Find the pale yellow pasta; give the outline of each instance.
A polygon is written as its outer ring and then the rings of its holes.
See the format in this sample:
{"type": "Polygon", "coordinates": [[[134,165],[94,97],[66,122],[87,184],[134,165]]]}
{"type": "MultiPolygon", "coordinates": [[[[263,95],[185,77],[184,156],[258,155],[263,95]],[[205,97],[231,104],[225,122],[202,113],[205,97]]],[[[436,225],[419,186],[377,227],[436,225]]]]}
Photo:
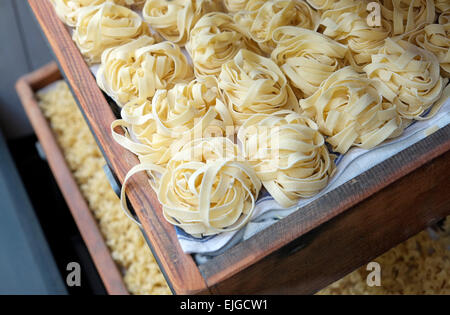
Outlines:
{"type": "Polygon", "coordinates": [[[435,6],[436,11],[440,12],[444,12],[450,10],[450,2],[447,0],[434,0],[435,6]]]}
{"type": "Polygon", "coordinates": [[[241,161],[238,147],[227,138],[217,138],[199,139],[187,144],[181,151],[172,158],[168,165],[167,170],[161,178],[161,187],[158,193],[158,197],[163,207],[164,216],[169,222],[182,228],[185,232],[198,237],[236,230],[244,226],[250,220],[261,187],[261,183],[252,167],[245,162],[241,161]]]}
{"type": "Polygon", "coordinates": [[[319,88],[320,84],[336,71],[344,66],[346,62],[345,59],[348,50],[347,46],[339,43],[319,33],[305,29],[288,26],[278,28],[274,33],[274,39],[277,44],[277,46],[272,53],[271,57],[280,67],[293,86],[301,90],[306,97],[310,96],[319,88]]]}
{"type": "Polygon", "coordinates": [[[429,24],[408,35],[408,41],[432,53],[437,57],[441,67],[441,72],[443,76],[450,77],[450,10],[446,13],[442,13],[439,19],[439,24],[429,24]]]}
{"type": "Polygon", "coordinates": [[[153,38],[147,36],[143,36],[137,39],[123,45],[111,48],[105,51],[102,56],[102,62],[97,74],[97,84],[121,106],[132,101],[136,102],[150,100],[154,95],[158,89],[167,89],[173,87],[177,82],[191,81],[193,78],[193,71],[186,57],[177,45],[167,41],[155,44],[153,38]]]}
{"type": "Polygon", "coordinates": [[[395,104],[398,112],[402,118],[409,119],[424,119],[420,116],[437,101],[440,97],[447,80],[440,77],[440,69],[439,62],[435,55],[412,44],[400,39],[387,39],[385,45],[381,47],[378,53],[372,56],[372,62],[364,68],[369,78],[376,80],[379,93],[390,102],[395,104]]]}
{"type": "Polygon", "coordinates": [[[319,15],[311,7],[301,0],[249,0],[244,10],[236,13],[234,18],[237,23],[245,28],[251,38],[258,43],[262,51],[269,55],[275,46],[275,44],[272,39],[272,35],[276,28],[283,26],[296,26],[308,29],[315,30],[319,23],[319,15]]]}
{"type": "Polygon", "coordinates": [[[299,109],[297,100],[285,76],[276,64],[272,60],[260,56],[252,52],[243,49],[236,55],[234,59],[223,65],[222,70],[219,76],[219,86],[222,90],[226,101],[233,118],[235,125],[241,125],[245,119],[256,113],[270,114],[282,109],[289,109],[298,111],[299,109]]]}
{"type": "Polygon", "coordinates": [[[147,0],[143,10],[143,17],[146,22],[163,36],[167,40],[171,41],[180,45],[184,45],[188,39],[189,33],[196,23],[204,14],[218,10],[218,4],[213,0],[147,0]]]}
{"type": "Polygon", "coordinates": [[[139,156],[142,163],[149,163],[164,166],[181,147],[193,139],[208,137],[212,135],[225,136],[229,126],[232,130],[233,124],[231,116],[221,99],[216,80],[211,77],[203,79],[198,79],[188,83],[180,83],[168,90],[158,90],[154,96],[151,102],[133,102],[126,105],[122,110],[122,119],[113,123],[112,128],[114,138],[118,143],[139,156]],[[119,126],[125,127],[131,132],[124,135],[117,134],[114,129],[119,126]]]}
{"type": "Polygon", "coordinates": [[[246,155],[264,186],[274,199],[283,207],[290,207],[296,205],[299,199],[313,196],[325,187],[335,167],[326,147],[324,139],[314,121],[307,117],[291,111],[280,111],[270,115],[256,114],[246,120],[238,134],[238,138],[243,145],[246,155]]]}
{"type": "Polygon", "coordinates": [[[108,0],[49,0],[51,1],[58,16],[63,22],[69,26],[74,27],[76,26],[78,19],[78,13],[80,8],[85,8],[85,7],[98,5],[103,3],[108,0]]]}
{"type": "Polygon", "coordinates": [[[381,0],[381,12],[383,16],[392,23],[392,35],[398,35],[412,31],[424,23],[434,23],[436,16],[434,1],[434,0],[381,0]]]}
{"type": "Polygon", "coordinates": [[[370,62],[372,54],[376,53],[383,44],[385,39],[391,34],[391,25],[385,18],[380,19],[381,27],[370,26],[367,20],[368,13],[367,8],[367,2],[363,1],[344,1],[342,5],[336,5],[334,9],[325,11],[321,16],[321,24],[323,28],[323,34],[343,44],[347,45],[352,53],[349,56],[353,66],[360,70],[361,67],[370,62]]]}
{"type": "Polygon", "coordinates": [[[300,105],[306,114],[317,123],[321,132],[328,137],[326,141],[332,145],[333,151],[345,154],[353,145],[366,149],[372,148],[390,137],[396,136],[401,132],[402,122],[393,103],[384,101],[376,87],[373,80],[368,79],[364,74],[357,73],[352,67],[348,66],[339,70],[329,77],[313,95],[306,99],[300,100],[300,105]]]}
{"type": "Polygon", "coordinates": [[[106,2],[101,5],[83,8],[79,10],[79,17],[78,22],[73,34],[73,39],[88,63],[96,63],[100,62],[103,51],[108,48],[120,45],[143,35],[149,34],[148,26],[144,23],[138,14],[127,8],[110,2],[106,2]]]}
{"type": "Polygon", "coordinates": [[[227,11],[231,13],[235,13],[239,11],[244,10],[246,5],[249,0],[224,0],[224,4],[227,11]]]}
{"type": "Polygon", "coordinates": [[[236,24],[231,16],[227,14],[219,12],[214,12],[205,15],[200,19],[190,33],[190,39],[186,46],[194,65],[196,76],[203,76],[210,75],[217,76],[220,74],[222,65],[235,57],[239,50],[243,48],[255,49],[256,44],[251,39],[247,37],[244,30],[240,26],[236,24]]]}

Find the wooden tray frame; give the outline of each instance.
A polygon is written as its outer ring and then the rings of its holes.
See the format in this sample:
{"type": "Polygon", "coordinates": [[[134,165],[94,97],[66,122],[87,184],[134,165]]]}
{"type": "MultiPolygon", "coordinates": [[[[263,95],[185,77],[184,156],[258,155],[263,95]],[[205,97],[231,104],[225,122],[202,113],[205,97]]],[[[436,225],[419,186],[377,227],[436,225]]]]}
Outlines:
{"type": "MultiPolygon", "coordinates": [[[[128,197],[141,223],[150,246],[173,292],[180,294],[241,293],[313,293],[322,288],[446,216],[450,214],[449,186],[450,182],[450,129],[449,125],[350,181],[268,228],[202,265],[197,266],[191,255],[184,254],[179,245],[174,228],[164,220],[160,205],[144,174],[136,175],[130,182],[128,197]]],[[[63,23],[59,20],[48,0],[28,0],[31,7],[76,97],[88,123],[113,172],[121,183],[130,168],[138,163],[137,158],[114,142],[110,130],[110,124],[116,118],[63,23]]]]}
{"type": "Polygon", "coordinates": [[[98,271],[108,293],[112,295],[129,295],[121,274],[111,255],[98,226],[96,221],[73,176],[68,166],[54,134],[47,120],[39,107],[35,93],[45,87],[62,78],[59,70],[57,64],[53,62],[36,71],[22,77],[18,81],[16,85],[16,89],[28,117],[33,127],[45,153],[50,167],[53,173],[59,187],[68,205],[77,226],[98,271]]]}

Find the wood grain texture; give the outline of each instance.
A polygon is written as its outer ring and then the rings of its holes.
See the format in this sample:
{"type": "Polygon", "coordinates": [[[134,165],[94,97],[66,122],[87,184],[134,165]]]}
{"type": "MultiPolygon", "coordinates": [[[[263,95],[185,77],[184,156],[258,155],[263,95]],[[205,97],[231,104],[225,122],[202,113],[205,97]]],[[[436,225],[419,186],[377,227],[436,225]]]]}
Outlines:
{"type": "MultiPolygon", "coordinates": [[[[94,78],[67,30],[63,24],[56,15],[51,4],[48,0],[29,0],[30,5],[51,47],[87,121],[109,165],[121,183],[130,169],[138,163],[137,157],[117,144],[112,137],[110,129],[111,123],[116,119],[103,94],[98,87],[94,78]]],[[[206,284],[191,256],[183,253],[176,236],[175,229],[164,219],[160,205],[154,192],[149,185],[147,175],[142,173],[133,177],[129,182],[127,192],[128,197],[144,229],[152,251],[169,285],[175,293],[184,294],[207,290],[206,284]]]]}
{"type": "Polygon", "coordinates": [[[36,91],[60,79],[61,75],[55,62],[48,65],[32,73],[21,78],[17,83],[16,88],[25,110],[40,142],[45,152],[50,167],[61,191],[68,205],[77,226],[106,288],[108,293],[114,295],[125,295],[129,294],[118,268],[113,260],[109,250],[97,225],[96,221],[87,204],[66,162],[63,154],[60,148],[48,122],[44,116],[37,102],[35,95],[36,91]]]}
{"type": "Polygon", "coordinates": [[[316,291],[423,229],[438,219],[450,214],[450,171],[448,167],[450,159],[450,124],[430,136],[371,169],[247,240],[230,249],[223,254],[200,266],[203,275],[208,281],[208,285],[214,293],[242,293],[269,292],[312,293],[316,291]],[[278,250],[282,252],[292,252],[304,245],[305,238],[310,239],[307,232],[316,233],[329,242],[312,241],[312,246],[301,251],[296,256],[273,254],[278,250]],[[327,230],[325,223],[333,219],[341,225],[339,231],[327,230]],[[348,213],[363,213],[346,220],[348,213]],[[331,241],[335,237],[346,243],[339,244],[331,241]],[[338,255],[339,251],[344,249],[345,255],[338,255]],[[355,235],[355,229],[359,229],[359,234],[355,235]],[[428,162],[431,166],[421,167],[428,162]],[[320,263],[311,263],[321,259],[320,263]],[[302,266],[301,270],[297,270],[298,266],[302,266]],[[382,222],[384,216],[387,222],[382,222]]]}

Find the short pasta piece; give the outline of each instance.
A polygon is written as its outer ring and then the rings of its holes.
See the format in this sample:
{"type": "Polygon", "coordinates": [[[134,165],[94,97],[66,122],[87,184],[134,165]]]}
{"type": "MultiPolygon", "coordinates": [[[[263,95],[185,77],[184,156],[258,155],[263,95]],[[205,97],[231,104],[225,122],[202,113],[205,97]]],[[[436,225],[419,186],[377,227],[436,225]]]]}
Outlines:
{"type": "Polygon", "coordinates": [[[399,135],[402,130],[402,122],[393,104],[383,100],[372,80],[368,79],[364,74],[357,73],[352,67],[348,66],[339,70],[329,77],[313,95],[306,99],[300,100],[300,105],[306,115],[317,123],[321,132],[328,137],[326,141],[332,145],[333,151],[345,154],[353,145],[366,149],[372,148],[389,138],[399,135]]]}
{"type": "Polygon", "coordinates": [[[218,76],[221,71],[222,65],[235,57],[241,48],[251,48],[257,46],[252,40],[247,37],[244,30],[240,26],[236,24],[231,16],[227,14],[219,12],[214,12],[205,15],[200,19],[190,33],[190,39],[186,47],[193,61],[195,72],[197,76],[205,76],[209,75],[218,76]]]}
{"type": "Polygon", "coordinates": [[[277,43],[277,46],[272,53],[271,58],[278,64],[293,86],[301,90],[306,97],[310,96],[319,88],[320,84],[336,71],[346,65],[346,56],[348,52],[347,46],[339,43],[319,33],[301,28],[287,26],[278,28],[274,33],[274,39],[277,43]]]}
{"type": "Polygon", "coordinates": [[[172,87],[177,83],[193,80],[193,71],[186,57],[177,45],[167,41],[155,44],[154,39],[148,36],[143,36],[126,44],[106,50],[102,56],[102,62],[97,74],[97,84],[121,106],[132,101],[136,102],[150,100],[154,95],[158,89],[167,89],[172,87]]]}
{"type": "Polygon", "coordinates": [[[99,63],[104,50],[108,48],[124,44],[129,41],[138,37],[149,34],[149,30],[147,24],[143,22],[139,15],[133,11],[125,7],[110,2],[106,2],[100,5],[87,7],[79,10],[79,19],[73,35],[73,39],[88,63],[99,63]]]}
{"type": "Polygon", "coordinates": [[[218,10],[218,4],[213,0],[147,0],[143,10],[143,17],[146,22],[162,35],[165,39],[183,46],[188,41],[189,33],[196,23],[204,14],[218,10]]]}
{"type": "Polygon", "coordinates": [[[235,14],[235,21],[245,28],[251,38],[258,43],[262,51],[269,54],[276,46],[272,39],[272,35],[276,28],[283,26],[295,26],[308,29],[316,30],[319,22],[319,15],[307,4],[301,0],[249,0],[244,10],[235,14]]]}
{"type": "Polygon", "coordinates": [[[296,205],[299,199],[313,196],[325,187],[335,168],[333,159],[328,152],[324,140],[315,122],[307,117],[291,111],[280,111],[270,115],[257,114],[246,120],[237,136],[243,145],[246,155],[264,186],[274,199],[283,207],[290,207],[296,205]]]}
{"type": "Polygon", "coordinates": [[[444,87],[447,81],[440,76],[440,69],[439,62],[435,55],[403,40],[398,39],[387,39],[385,45],[381,47],[377,54],[372,56],[372,62],[365,67],[364,70],[370,78],[375,80],[380,94],[390,102],[395,104],[398,112],[402,118],[409,119],[425,119],[421,116],[428,109],[440,98],[444,87]]]}
{"type": "Polygon", "coordinates": [[[270,114],[282,109],[290,109],[295,111],[299,111],[298,102],[285,76],[279,68],[272,60],[260,56],[252,52],[243,49],[236,55],[234,59],[223,65],[219,78],[219,86],[222,90],[226,101],[233,118],[235,125],[241,125],[245,119],[256,113],[270,114]]]}

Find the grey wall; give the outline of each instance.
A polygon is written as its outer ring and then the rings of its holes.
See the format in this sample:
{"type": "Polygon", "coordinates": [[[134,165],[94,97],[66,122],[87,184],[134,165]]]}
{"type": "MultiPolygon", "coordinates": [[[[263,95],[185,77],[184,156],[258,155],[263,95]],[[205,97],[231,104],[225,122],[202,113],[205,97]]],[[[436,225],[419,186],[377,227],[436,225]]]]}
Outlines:
{"type": "Polygon", "coordinates": [[[15,83],[20,76],[33,70],[38,68],[53,59],[37,23],[26,0],[0,0],[0,127],[8,139],[16,138],[28,135],[33,132],[19,100],[14,87],[15,83]]]}

